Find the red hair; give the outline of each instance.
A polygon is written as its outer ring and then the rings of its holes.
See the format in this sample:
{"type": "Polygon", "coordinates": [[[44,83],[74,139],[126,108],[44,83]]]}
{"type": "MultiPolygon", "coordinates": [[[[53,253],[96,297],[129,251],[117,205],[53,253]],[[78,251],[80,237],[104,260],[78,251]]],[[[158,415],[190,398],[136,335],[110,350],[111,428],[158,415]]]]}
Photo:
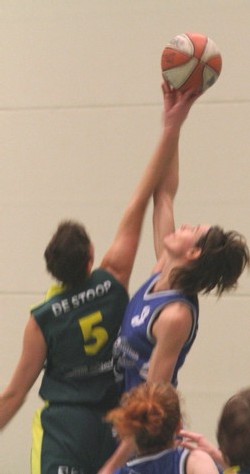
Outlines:
{"type": "Polygon", "coordinates": [[[120,406],[110,411],[105,419],[109,422],[112,423],[120,439],[127,437],[133,437],[140,453],[141,454],[148,454],[172,447],[175,434],[180,425],[181,415],[179,399],[176,390],[169,384],[152,384],[146,383],[140,385],[129,392],[124,394],[121,400],[120,406]]]}

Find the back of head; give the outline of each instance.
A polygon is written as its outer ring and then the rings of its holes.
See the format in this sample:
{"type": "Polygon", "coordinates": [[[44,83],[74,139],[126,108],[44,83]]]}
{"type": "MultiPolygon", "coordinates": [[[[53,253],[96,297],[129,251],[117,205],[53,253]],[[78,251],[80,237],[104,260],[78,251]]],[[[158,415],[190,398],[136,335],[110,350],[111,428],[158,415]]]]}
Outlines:
{"type": "Polygon", "coordinates": [[[217,432],[217,437],[219,446],[226,460],[231,467],[237,465],[244,469],[250,469],[250,388],[246,388],[229,399],[225,405],[222,411],[218,425],[217,432]]]}
{"type": "Polygon", "coordinates": [[[120,438],[133,437],[141,455],[153,453],[172,447],[174,440],[174,436],[180,424],[181,415],[179,399],[176,390],[169,384],[154,384],[144,383],[133,389],[129,392],[123,395],[120,407],[113,410],[107,415],[107,420],[113,424],[120,438]]]}
{"type": "Polygon", "coordinates": [[[220,296],[223,292],[236,288],[239,278],[246,266],[249,266],[250,259],[249,254],[249,250],[245,239],[242,235],[235,231],[224,232],[218,225],[210,228],[207,234],[199,239],[196,246],[201,249],[201,253],[199,257],[191,262],[187,267],[181,268],[174,270],[172,281],[174,286],[176,286],[189,294],[198,293],[200,292],[206,294],[213,290],[220,296]]]}
{"type": "Polygon", "coordinates": [[[60,223],[55,233],[49,243],[45,251],[44,255],[46,262],[47,269],[52,275],[56,279],[60,282],[69,287],[78,286],[85,281],[87,274],[87,268],[90,258],[90,240],[85,229],[82,225],[72,221],[65,221],[60,223]]]}

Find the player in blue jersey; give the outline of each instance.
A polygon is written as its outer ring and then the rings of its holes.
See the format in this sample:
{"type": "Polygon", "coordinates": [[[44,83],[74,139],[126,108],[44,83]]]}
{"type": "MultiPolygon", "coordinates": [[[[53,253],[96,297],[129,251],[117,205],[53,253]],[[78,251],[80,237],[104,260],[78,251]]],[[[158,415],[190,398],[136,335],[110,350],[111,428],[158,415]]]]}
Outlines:
{"type": "Polygon", "coordinates": [[[237,474],[250,474],[250,386],[242,389],[229,398],[222,408],[217,427],[217,434],[218,448],[210,443],[203,435],[181,429],[180,433],[183,439],[182,446],[190,450],[200,449],[206,452],[219,464],[225,469],[224,473],[237,474]]]}
{"type": "Polygon", "coordinates": [[[107,416],[107,421],[113,424],[115,431],[120,439],[129,438],[134,445],[137,455],[135,459],[129,462],[122,468],[116,471],[114,474],[218,474],[218,470],[213,460],[208,454],[201,450],[190,451],[182,447],[176,447],[176,441],[182,422],[182,418],[178,394],[171,384],[157,384],[143,383],[132,389],[123,396],[119,407],[110,411],[107,416]]]}
{"type": "MultiPolygon", "coordinates": [[[[109,428],[103,421],[103,417],[107,410],[117,403],[117,394],[112,363],[112,347],[120,325],[128,299],[128,285],[138,245],[144,214],[150,198],[162,184],[163,176],[172,176],[171,169],[176,167],[177,151],[180,129],[196,97],[171,91],[164,85],[165,122],[161,139],[153,156],[124,214],[113,243],[97,269],[93,271],[94,259],[94,247],[84,227],[72,221],[61,223],[45,250],[46,267],[58,284],[49,291],[45,302],[33,309],[25,330],[21,357],[10,383],[0,396],[0,430],[8,423],[23,403],[28,392],[45,366],[40,392],[40,397],[46,402],[42,410],[38,411],[34,420],[33,433],[32,474],[62,474],[66,473],[83,474],[95,474],[114,449],[114,442],[109,428]]],[[[169,186],[174,194],[175,181],[169,182],[169,186]]]]}
{"type": "MultiPolygon", "coordinates": [[[[177,386],[179,371],[195,339],[198,327],[199,310],[197,297],[199,293],[208,294],[213,290],[219,297],[224,292],[234,289],[242,272],[249,263],[249,250],[244,237],[236,231],[224,231],[221,227],[204,224],[194,226],[187,224],[175,230],[173,208],[174,199],[178,186],[178,148],[168,174],[164,174],[154,194],[154,209],[153,220],[155,252],[157,261],[149,278],[132,298],[126,310],[119,336],[114,345],[114,354],[117,379],[121,381],[121,391],[124,392],[145,381],[154,382],[165,381],[177,386]]],[[[117,468],[123,465],[132,454],[132,449],[125,440],[98,474],[111,474],[117,468]]]]}

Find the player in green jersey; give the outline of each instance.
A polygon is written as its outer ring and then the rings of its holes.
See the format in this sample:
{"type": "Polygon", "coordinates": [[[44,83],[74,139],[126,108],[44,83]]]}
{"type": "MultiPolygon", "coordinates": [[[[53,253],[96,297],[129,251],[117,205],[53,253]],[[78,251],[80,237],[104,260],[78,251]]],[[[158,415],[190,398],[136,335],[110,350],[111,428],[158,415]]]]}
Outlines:
{"type": "Polygon", "coordinates": [[[34,420],[32,460],[32,474],[95,474],[114,449],[114,442],[109,429],[102,419],[106,411],[116,405],[117,397],[112,364],[112,345],[117,335],[128,298],[128,285],[138,246],[144,215],[151,196],[155,199],[161,194],[158,190],[167,185],[170,201],[174,195],[177,187],[178,147],[180,129],[196,97],[169,90],[165,83],[163,87],[165,117],[163,131],[155,152],[125,211],[112,244],[97,269],[93,271],[94,259],[94,246],[82,224],[70,221],[61,223],[48,245],[45,252],[47,269],[59,284],[52,288],[44,302],[33,310],[24,332],[23,350],[15,372],[8,386],[0,395],[0,430],[6,425],[22,405],[28,392],[45,366],[40,395],[45,402],[43,409],[38,411],[34,420]]]}

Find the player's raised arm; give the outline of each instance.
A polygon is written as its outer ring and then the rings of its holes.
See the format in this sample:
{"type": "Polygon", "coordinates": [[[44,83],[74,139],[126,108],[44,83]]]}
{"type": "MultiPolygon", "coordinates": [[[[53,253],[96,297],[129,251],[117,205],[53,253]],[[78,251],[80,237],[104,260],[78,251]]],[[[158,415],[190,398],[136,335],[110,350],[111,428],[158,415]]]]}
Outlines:
{"type": "MultiPolygon", "coordinates": [[[[119,225],[117,233],[113,243],[104,258],[101,265],[115,275],[117,279],[121,281],[123,285],[127,286],[132,269],[138,245],[145,212],[151,196],[157,193],[158,188],[163,186],[163,180],[165,185],[165,177],[172,173],[172,169],[176,167],[173,163],[176,156],[180,131],[182,125],[192,105],[197,97],[189,93],[183,94],[173,91],[165,84],[163,87],[164,91],[164,127],[159,142],[153,155],[147,166],[143,176],[136,189],[119,225]]],[[[175,192],[176,184],[172,184],[169,179],[170,192],[171,197],[175,192]]]]}

